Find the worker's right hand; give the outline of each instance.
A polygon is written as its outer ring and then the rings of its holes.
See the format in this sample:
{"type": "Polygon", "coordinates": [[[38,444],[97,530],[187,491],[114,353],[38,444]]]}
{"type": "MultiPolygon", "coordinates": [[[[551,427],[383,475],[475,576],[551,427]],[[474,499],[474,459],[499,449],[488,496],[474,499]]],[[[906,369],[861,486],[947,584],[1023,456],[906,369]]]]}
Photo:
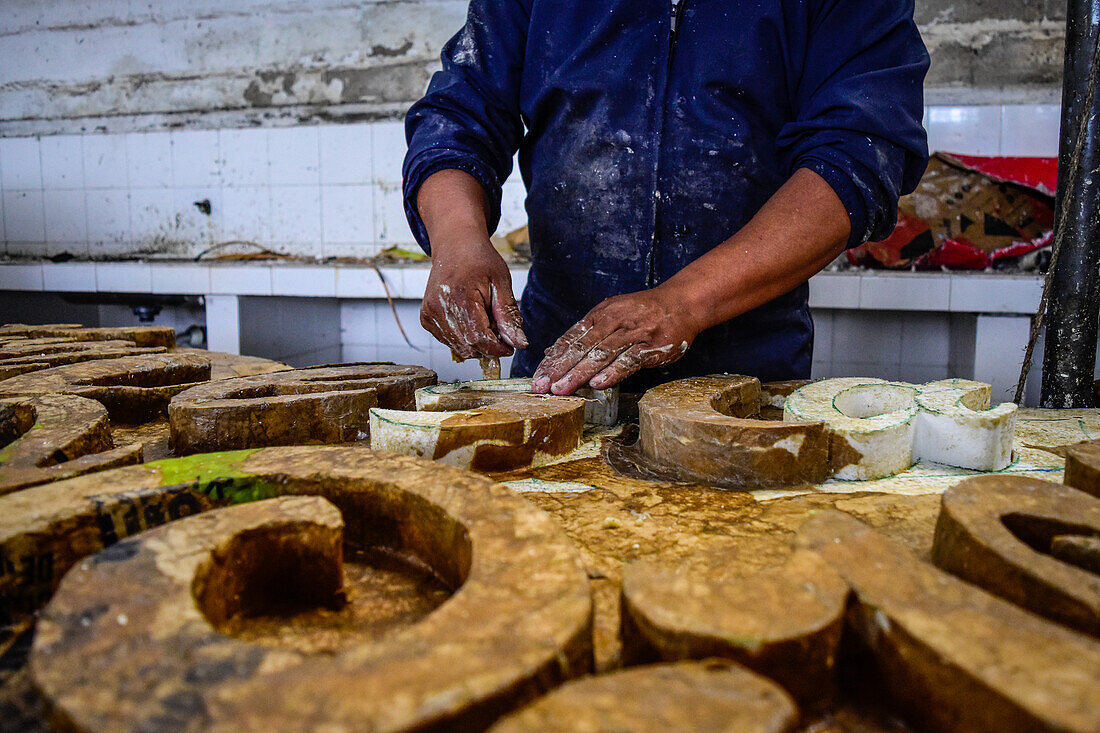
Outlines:
{"type": "Polygon", "coordinates": [[[446,241],[433,242],[431,270],[421,309],[421,323],[437,340],[450,347],[461,359],[510,356],[515,348],[526,348],[528,343],[522,327],[522,318],[512,290],[511,278],[507,265],[486,236],[475,231],[461,236],[449,236],[446,241]]]}

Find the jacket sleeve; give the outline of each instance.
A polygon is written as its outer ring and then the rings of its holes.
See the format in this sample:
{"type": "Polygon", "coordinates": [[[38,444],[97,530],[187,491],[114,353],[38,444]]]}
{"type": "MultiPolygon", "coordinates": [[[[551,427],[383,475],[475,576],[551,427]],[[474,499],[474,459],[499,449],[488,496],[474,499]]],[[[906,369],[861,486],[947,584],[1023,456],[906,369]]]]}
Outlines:
{"type": "Polygon", "coordinates": [[[434,74],[424,97],[413,105],[406,117],[405,126],[408,148],[403,167],[404,208],[412,231],[418,243],[430,254],[429,238],[414,204],[420,187],[431,174],[444,169],[459,169],[472,175],[483,186],[490,209],[487,222],[490,233],[495,230],[500,218],[501,186],[511,172],[512,160],[523,134],[523,125],[519,109],[519,88],[522,76],[529,12],[523,0],[471,0],[465,25],[443,48],[441,70],[434,74]]]}
{"type": "Polygon", "coordinates": [[[913,18],[913,0],[820,0],[808,2],[810,16],[801,76],[794,85],[795,120],[782,127],[776,143],[787,152],[791,172],[805,167],[821,175],[836,192],[849,213],[852,230],[849,247],[888,236],[896,222],[898,197],[915,189],[928,161],[927,137],[923,125],[923,82],[930,60],[913,18]]]}

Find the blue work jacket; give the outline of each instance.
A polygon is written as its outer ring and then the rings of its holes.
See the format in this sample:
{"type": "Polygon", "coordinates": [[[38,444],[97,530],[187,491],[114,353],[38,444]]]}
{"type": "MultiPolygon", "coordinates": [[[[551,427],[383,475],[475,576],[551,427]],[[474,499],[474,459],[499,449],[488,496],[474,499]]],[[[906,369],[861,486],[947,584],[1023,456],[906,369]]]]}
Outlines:
{"type": "MultiPolygon", "coordinates": [[[[654,287],[738,231],[799,167],[810,168],[831,185],[848,211],[852,227],[851,245],[887,236],[895,223],[898,196],[915,188],[928,160],[921,89],[929,58],[913,19],[913,0],[683,0],[674,8],[671,0],[471,0],[466,25],[443,47],[442,67],[405,119],[409,147],[404,166],[405,209],[415,238],[430,253],[430,243],[414,204],[419,186],[433,173],[450,167],[469,173],[484,186],[491,209],[489,231],[498,224],[502,184],[510,173],[515,151],[526,188],[532,263],[521,306],[530,347],[516,355],[512,374],[530,376],[548,346],[605,297],[654,287]]],[[[754,375],[766,381],[809,377],[813,337],[805,283],[768,303],[700,334],[682,360],[644,375],[635,388],[685,376],[724,372],[754,375]]]]}

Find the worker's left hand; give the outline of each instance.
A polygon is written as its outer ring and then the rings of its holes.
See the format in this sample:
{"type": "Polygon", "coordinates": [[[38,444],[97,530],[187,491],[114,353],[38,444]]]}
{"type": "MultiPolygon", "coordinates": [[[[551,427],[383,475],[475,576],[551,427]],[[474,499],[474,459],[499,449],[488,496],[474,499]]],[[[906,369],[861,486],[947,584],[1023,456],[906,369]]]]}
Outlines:
{"type": "Polygon", "coordinates": [[[683,304],[669,293],[659,288],[609,298],[595,307],[550,348],[534,374],[533,392],[567,395],[586,385],[599,389],[609,388],[641,369],[671,363],[682,357],[700,330],[683,304]]]}

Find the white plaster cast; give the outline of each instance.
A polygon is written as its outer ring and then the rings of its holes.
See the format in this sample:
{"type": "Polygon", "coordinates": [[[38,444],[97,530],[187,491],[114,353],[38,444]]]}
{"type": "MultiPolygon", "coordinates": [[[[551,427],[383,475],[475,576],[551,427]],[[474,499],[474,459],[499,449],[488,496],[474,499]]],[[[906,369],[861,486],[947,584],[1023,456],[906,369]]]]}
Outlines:
{"type": "Polygon", "coordinates": [[[830,446],[830,461],[836,478],[847,480],[868,480],[885,477],[905,470],[915,462],[928,461],[979,471],[1003,470],[1011,462],[1017,405],[1007,402],[990,409],[990,384],[958,379],[941,380],[919,385],[868,378],[836,378],[813,383],[794,391],[785,402],[784,418],[788,420],[820,420],[826,423],[833,437],[830,446]]]}

